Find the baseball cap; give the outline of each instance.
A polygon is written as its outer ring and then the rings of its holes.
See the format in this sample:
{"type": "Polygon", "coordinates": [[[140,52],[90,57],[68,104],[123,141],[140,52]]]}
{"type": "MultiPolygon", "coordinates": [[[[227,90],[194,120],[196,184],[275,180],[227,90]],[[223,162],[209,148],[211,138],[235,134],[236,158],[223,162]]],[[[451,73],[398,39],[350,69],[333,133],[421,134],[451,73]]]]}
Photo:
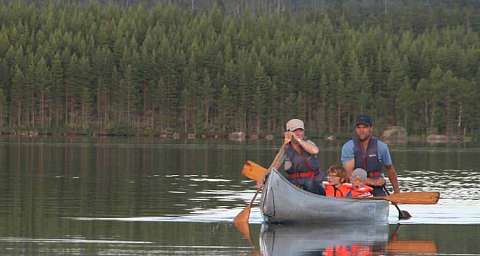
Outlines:
{"type": "Polygon", "coordinates": [[[300,129],[304,130],[304,124],[302,120],[298,119],[290,119],[286,124],[286,130],[289,131],[295,131],[296,129],[300,129]]]}
{"type": "Polygon", "coordinates": [[[372,126],[373,125],[373,121],[369,116],[365,115],[358,115],[355,122],[355,126],[360,125],[358,124],[363,124],[368,126],[372,126]]]}

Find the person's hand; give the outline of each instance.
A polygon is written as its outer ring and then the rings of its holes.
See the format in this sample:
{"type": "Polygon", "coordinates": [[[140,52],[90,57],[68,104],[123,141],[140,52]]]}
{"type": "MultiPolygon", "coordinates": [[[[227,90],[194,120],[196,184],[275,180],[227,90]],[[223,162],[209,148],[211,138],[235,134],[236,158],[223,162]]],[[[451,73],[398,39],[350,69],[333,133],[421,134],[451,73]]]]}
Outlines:
{"type": "Polygon", "coordinates": [[[288,132],[288,131],[284,133],[284,144],[286,144],[290,143],[294,135],[292,132],[288,132]]]}
{"type": "Polygon", "coordinates": [[[358,198],[365,198],[374,197],[370,194],[362,194],[357,197],[358,198]]]}
{"type": "Polygon", "coordinates": [[[300,143],[301,139],[302,138],[300,138],[293,132],[285,132],[284,135],[284,142],[285,144],[289,143],[293,141],[295,143],[300,143]]]}
{"type": "Polygon", "coordinates": [[[258,181],[256,182],[256,186],[257,190],[262,189],[264,185],[264,180],[260,180],[262,181],[258,181]]]}
{"type": "Polygon", "coordinates": [[[365,182],[369,185],[374,186],[381,186],[385,185],[386,181],[384,177],[381,177],[377,178],[367,178],[367,182],[365,182]]]}
{"type": "Polygon", "coordinates": [[[291,132],[292,140],[296,142],[299,142],[301,140],[298,136],[297,137],[295,133],[291,132]]]}

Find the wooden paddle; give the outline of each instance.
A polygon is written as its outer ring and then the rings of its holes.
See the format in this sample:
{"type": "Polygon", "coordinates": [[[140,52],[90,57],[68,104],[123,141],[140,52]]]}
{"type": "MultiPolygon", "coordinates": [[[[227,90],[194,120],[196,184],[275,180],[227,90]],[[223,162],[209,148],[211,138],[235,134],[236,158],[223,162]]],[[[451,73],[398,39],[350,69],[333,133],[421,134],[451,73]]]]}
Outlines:
{"type": "Polygon", "coordinates": [[[249,178],[258,182],[262,182],[269,171],[265,168],[251,161],[247,160],[244,165],[241,172],[245,176],[249,178]]]}
{"type": "MultiPolygon", "coordinates": [[[[279,168],[278,167],[280,164],[280,160],[284,152],[284,148],[286,144],[284,143],[280,148],[277,154],[268,169],[266,169],[257,164],[250,161],[247,161],[242,169],[242,173],[246,176],[258,182],[264,182],[265,177],[273,167],[279,168]]],[[[237,226],[241,225],[241,223],[248,223],[249,218],[252,205],[261,188],[258,188],[253,198],[249,204],[234,218],[234,225],[237,226]]]]}
{"type": "Polygon", "coordinates": [[[261,189],[257,189],[257,190],[254,196],[247,207],[244,208],[234,219],[234,225],[237,229],[242,235],[245,239],[252,243],[252,241],[250,235],[249,227],[248,222],[249,217],[251,208],[254,201],[258,194],[261,189]]]}
{"type": "MultiPolygon", "coordinates": [[[[397,210],[398,212],[398,219],[401,220],[407,220],[411,218],[412,217],[410,213],[409,212],[405,210],[401,210],[398,205],[398,204],[392,202],[392,203],[397,210]]],[[[386,187],[387,186],[383,185],[383,189],[388,197],[389,194],[390,196],[390,193],[386,187]]]]}
{"type": "Polygon", "coordinates": [[[408,204],[435,204],[439,201],[440,193],[438,192],[401,192],[399,193],[395,193],[385,196],[373,197],[373,199],[386,200],[387,200],[393,203],[408,204]]]}
{"type": "Polygon", "coordinates": [[[407,220],[411,218],[412,217],[410,213],[409,212],[405,210],[401,210],[398,205],[399,204],[393,203],[392,203],[397,210],[398,212],[398,216],[399,220],[407,220]]]}

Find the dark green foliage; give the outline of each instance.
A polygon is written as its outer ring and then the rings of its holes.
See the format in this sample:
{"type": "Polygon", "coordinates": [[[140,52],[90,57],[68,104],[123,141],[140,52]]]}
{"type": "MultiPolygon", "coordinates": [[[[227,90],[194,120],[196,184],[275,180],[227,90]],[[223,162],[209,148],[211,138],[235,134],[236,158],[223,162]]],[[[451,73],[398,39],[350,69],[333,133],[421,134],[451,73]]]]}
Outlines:
{"type": "Polygon", "coordinates": [[[413,134],[423,134],[433,130],[450,134],[472,134],[480,128],[479,100],[480,90],[480,20],[478,3],[466,1],[438,1],[434,7],[429,1],[250,1],[166,1],[143,1],[143,5],[133,4],[139,1],[120,1],[116,4],[91,1],[37,1],[2,1],[0,11],[0,126],[2,130],[23,129],[131,135],[172,133],[221,134],[238,131],[261,135],[281,132],[286,120],[295,117],[304,119],[310,133],[316,135],[327,133],[350,134],[354,117],[360,112],[374,115],[377,125],[403,125],[413,134]]]}

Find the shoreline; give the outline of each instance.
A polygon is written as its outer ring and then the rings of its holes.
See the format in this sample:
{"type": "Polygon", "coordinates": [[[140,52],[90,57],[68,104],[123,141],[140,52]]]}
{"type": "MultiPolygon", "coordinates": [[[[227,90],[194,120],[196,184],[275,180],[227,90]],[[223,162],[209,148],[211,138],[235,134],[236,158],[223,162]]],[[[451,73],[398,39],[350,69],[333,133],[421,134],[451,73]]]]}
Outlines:
{"type": "MultiPolygon", "coordinates": [[[[131,133],[127,134],[119,133],[97,132],[87,133],[89,132],[50,132],[28,131],[17,131],[9,132],[1,131],[0,136],[11,137],[29,138],[62,137],[108,138],[149,138],[171,140],[184,140],[188,141],[199,140],[211,141],[220,140],[224,140],[241,143],[258,142],[271,142],[279,139],[282,135],[265,134],[267,135],[247,134],[243,133],[242,135],[236,137],[231,135],[235,133],[225,134],[219,133],[201,134],[189,133],[187,134],[183,133],[169,132],[145,134],[139,133],[131,133]]],[[[442,134],[431,134],[429,135],[410,135],[402,140],[390,139],[379,136],[382,140],[391,145],[424,144],[458,144],[475,143],[476,141],[473,137],[465,136],[449,136],[442,134]]],[[[311,135],[307,137],[315,141],[330,142],[341,142],[350,139],[350,136],[344,135],[321,135],[319,136],[311,135]]]]}

